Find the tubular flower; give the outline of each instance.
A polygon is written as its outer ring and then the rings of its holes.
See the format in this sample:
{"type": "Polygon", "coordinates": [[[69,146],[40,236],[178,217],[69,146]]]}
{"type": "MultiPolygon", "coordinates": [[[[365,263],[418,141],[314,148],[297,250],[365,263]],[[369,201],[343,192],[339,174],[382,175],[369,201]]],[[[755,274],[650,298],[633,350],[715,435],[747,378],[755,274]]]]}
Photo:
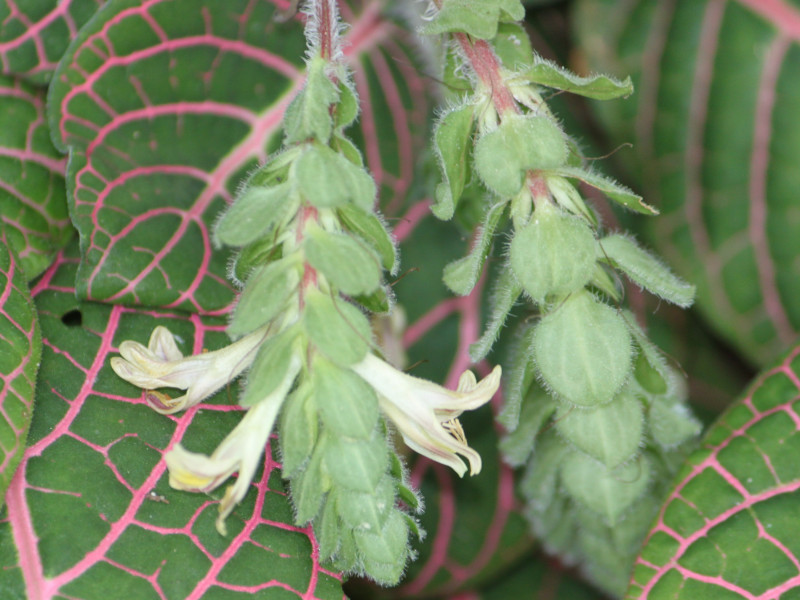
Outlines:
{"type": "Polygon", "coordinates": [[[482,465],[480,455],[467,444],[457,418],[465,411],[480,407],[491,399],[499,387],[502,367],[496,366],[490,374],[478,383],[472,371],[466,371],[460,376],[458,389],[453,391],[428,381],[405,374],[372,354],[368,354],[365,359],[351,368],[377,391],[381,410],[394,423],[408,446],[422,455],[452,468],[462,477],[468,468],[458,454],[468,459],[471,476],[479,473],[482,465]]]}
{"type": "Polygon", "coordinates": [[[236,482],[228,487],[220,504],[216,527],[220,535],[226,535],[225,519],[246,494],[258,466],[279,412],[300,368],[300,359],[295,359],[279,386],[269,395],[249,409],[242,420],[221,443],[211,456],[190,452],[178,444],[165,454],[169,475],[170,486],[178,490],[210,493],[229,477],[238,471],[236,482]]]}
{"type": "Polygon", "coordinates": [[[219,350],[185,357],[177,347],[174,337],[166,327],[158,326],[153,330],[147,347],[135,341],[124,341],[119,348],[120,356],[111,359],[111,366],[117,375],[131,383],[150,392],[146,394],[146,401],[153,409],[162,414],[171,414],[195,405],[234,379],[254,361],[257,346],[264,340],[265,328],[260,329],[219,350]],[[187,391],[183,396],[172,398],[160,392],[150,391],[164,387],[179,388],[187,391]]]}

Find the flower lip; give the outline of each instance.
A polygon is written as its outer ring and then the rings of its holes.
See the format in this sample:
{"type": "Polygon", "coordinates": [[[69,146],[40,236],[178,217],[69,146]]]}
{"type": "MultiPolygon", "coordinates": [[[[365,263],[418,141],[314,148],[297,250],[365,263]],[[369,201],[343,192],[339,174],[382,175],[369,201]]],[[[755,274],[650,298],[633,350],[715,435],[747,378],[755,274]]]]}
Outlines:
{"type": "Polygon", "coordinates": [[[470,474],[474,475],[480,472],[482,465],[480,455],[468,445],[457,419],[465,410],[473,410],[488,402],[494,395],[500,385],[501,367],[497,365],[490,374],[478,383],[472,371],[465,371],[460,378],[457,390],[450,390],[436,384],[403,373],[372,354],[368,354],[365,360],[350,367],[377,391],[381,409],[397,428],[408,446],[419,453],[452,468],[462,477],[468,468],[458,455],[465,457],[469,463],[470,474]]]}

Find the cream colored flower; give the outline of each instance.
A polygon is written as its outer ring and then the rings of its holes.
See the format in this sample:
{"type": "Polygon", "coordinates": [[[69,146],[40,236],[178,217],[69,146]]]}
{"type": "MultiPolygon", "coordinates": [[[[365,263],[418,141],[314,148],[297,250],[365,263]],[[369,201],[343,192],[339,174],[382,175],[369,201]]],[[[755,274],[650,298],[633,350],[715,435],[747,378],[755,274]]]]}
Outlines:
{"type": "Polygon", "coordinates": [[[246,494],[255,473],[259,465],[269,437],[286,396],[293,384],[301,365],[301,360],[295,356],[281,384],[269,395],[249,409],[242,420],[210,456],[187,451],[179,444],[165,454],[165,458],[169,471],[169,480],[171,487],[181,490],[207,493],[215,489],[234,473],[238,472],[236,482],[228,487],[220,504],[216,527],[221,535],[226,535],[225,519],[246,494]]]}
{"type": "Polygon", "coordinates": [[[372,354],[368,354],[365,359],[351,368],[377,391],[381,409],[397,428],[408,446],[417,452],[452,468],[462,477],[468,468],[458,455],[465,457],[469,463],[470,474],[475,475],[480,471],[482,465],[480,455],[467,444],[457,418],[466,410],[472,410],[481,406],[491,399],[499,387],[502,367],[496,366],[490,374],[478,383],[472,371],[465,371],[459,381],[458,389],[453,391],[428,381],[405,374],[372,354]]]}
{"type": "Polygon", "coordinates": [[[124,341],[119,348],[120,356],[111,359],[111,366],[117,375],[131,383],[146,390],[169,387],[187,390],[185,395],[172,399],[164,393],[152,391],[146,394],[146,400],[153,409],[162,414],[171,414],[195,405],[235,379],[254,360],[257,348],[264,339],[265,329],[260,329],[219,350],[186,357],[178,349],[173,335],[162,325],[153,330],[147,347],[135,341],[124,341]]]}

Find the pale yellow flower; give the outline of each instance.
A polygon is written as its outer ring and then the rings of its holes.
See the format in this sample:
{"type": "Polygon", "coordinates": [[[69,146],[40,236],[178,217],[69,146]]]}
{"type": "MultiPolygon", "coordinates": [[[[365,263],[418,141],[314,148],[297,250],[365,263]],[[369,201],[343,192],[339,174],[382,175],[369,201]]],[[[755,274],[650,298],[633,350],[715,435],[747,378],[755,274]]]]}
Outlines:
{"type": "Polygon", "coordinates": [[[461,375],[457,390],[450,390],[436,384],[406,374],[373,355],[369,353],[365,359],[351,368],[377,391],[381,410],[394,424],[408,446],[419,453],[452,468],[462,477],[468,468],[459,455],[465,457],[469,463],[470,474],[475,475],[480,471],[482,465],[480,455],[468,445],[457,419],[465,411],[480,407],[491,399],[499,387],[501,374],[501,367],[497,365],[490,374],[478,383],[472,371],[466,371],[461,375]]]}
{"type": "Polygon", "coordinates": [[[264,339],[265,329],[260,329],[219,350],[184,357],[177,346],[174,337],[166,327],[158,326],[153,330],[147,347],[135,341],[124,341],[119,348],[120,356],[111,359],[111,367],[119,377],[145,390],[154,390],[158,388],[176,388],[186,390],[186,394],[176,398],[171,398],[165,394],[152,391],[146,394],[146,400],[153,409],[162,414],[171,414],[195,405],[235,379],[254,360],[257,348],[264,339]]]}

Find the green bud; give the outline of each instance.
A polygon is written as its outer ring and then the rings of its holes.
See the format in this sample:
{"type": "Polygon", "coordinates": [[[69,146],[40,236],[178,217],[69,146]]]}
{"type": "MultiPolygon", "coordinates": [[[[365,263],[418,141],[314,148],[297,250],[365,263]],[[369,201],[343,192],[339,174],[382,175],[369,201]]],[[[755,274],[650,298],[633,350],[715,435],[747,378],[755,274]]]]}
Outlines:
{"type": "Polygon", "coordinates": [[[325,426],[337,436],[345,436],[349,438],[367,440],[371,439],[379,419],[378,402],[374,390],[362,379],[351,370],[338,367],[321,356],[316,356],[312,365],[311,377],[313,392],[313,401],[325,426]]]}
{"type": "Polygon", "coordinates": [[[515,233],[510,249],[510,260],[513,271],[526,291],[536,303],[542,304],[549,298],[558,299],[583,288],[590,280],[595,268],[597,243],[590,227],[582,218],[564,214],[548,202],[535,211],[530,223],[515,233]]]}
{"type": "Polygon", "coordinates": [[[526,170],[555,169],[564,165],[567,159],[567,146],[562,132],[556,123],[546,116],[523,116],[510,114],[505,116],[497,129],[481,137],[476,143],[474,157],[476,170],[486,186],[501,197],[511,197],[516,195],[523,186],[526,170]]]}
{"type": "Polygon", "coordinates": [[[344,233],[330,233],[318,228],[309,228],[303,246],[308,262],[319,271],[342,293],[352,296],[369,294],[379,287],[381,279],[381,271],[378,257],[363,243],[344,233]]]}
{"type": "Polygon", "coordinates": [[[348,366],[362,360],[368,351],[372,333],[368,320],[358,308],[338,298],[329,296],[318,291],[309,291],[305,297],[305,306],[303,312],[303,323],[309,338],[330,360],[342,366],[348,366]]]}
{"type": "Polygon", "coordinates": [[[641,455],[635,460],[618,467],[611,469],[587,455],[576,451],[565,459],[561,472],[561,479],[568,493],[579,503],[603,517],[609,525],[615,525],[638,499],[646,493],[650,483],[650,462],[646,455],[641,455]]]}
{"type": "Polygon", "coordinates": [[[532,348],[535,362],[545,383],[557,394],[576,406],[591,407],[610,402],[621,388],[631,372],[632,352],[631,337],[624,319],[612,308],[597,301],[589,292],[580,292],[570,296],[552,312],[544,317],[536,327],[532,348]]]}
{"type": "Polygon", "coordinates": [[[628,460],[638,453],[643,434],[643,410],[641,402],[634,397],[623,392],[610,403],[594,408],[584,409],[560,406],[555,421],[558,432],[566,439],[579,449],[609,467],[613,468],[628,460]]]}

